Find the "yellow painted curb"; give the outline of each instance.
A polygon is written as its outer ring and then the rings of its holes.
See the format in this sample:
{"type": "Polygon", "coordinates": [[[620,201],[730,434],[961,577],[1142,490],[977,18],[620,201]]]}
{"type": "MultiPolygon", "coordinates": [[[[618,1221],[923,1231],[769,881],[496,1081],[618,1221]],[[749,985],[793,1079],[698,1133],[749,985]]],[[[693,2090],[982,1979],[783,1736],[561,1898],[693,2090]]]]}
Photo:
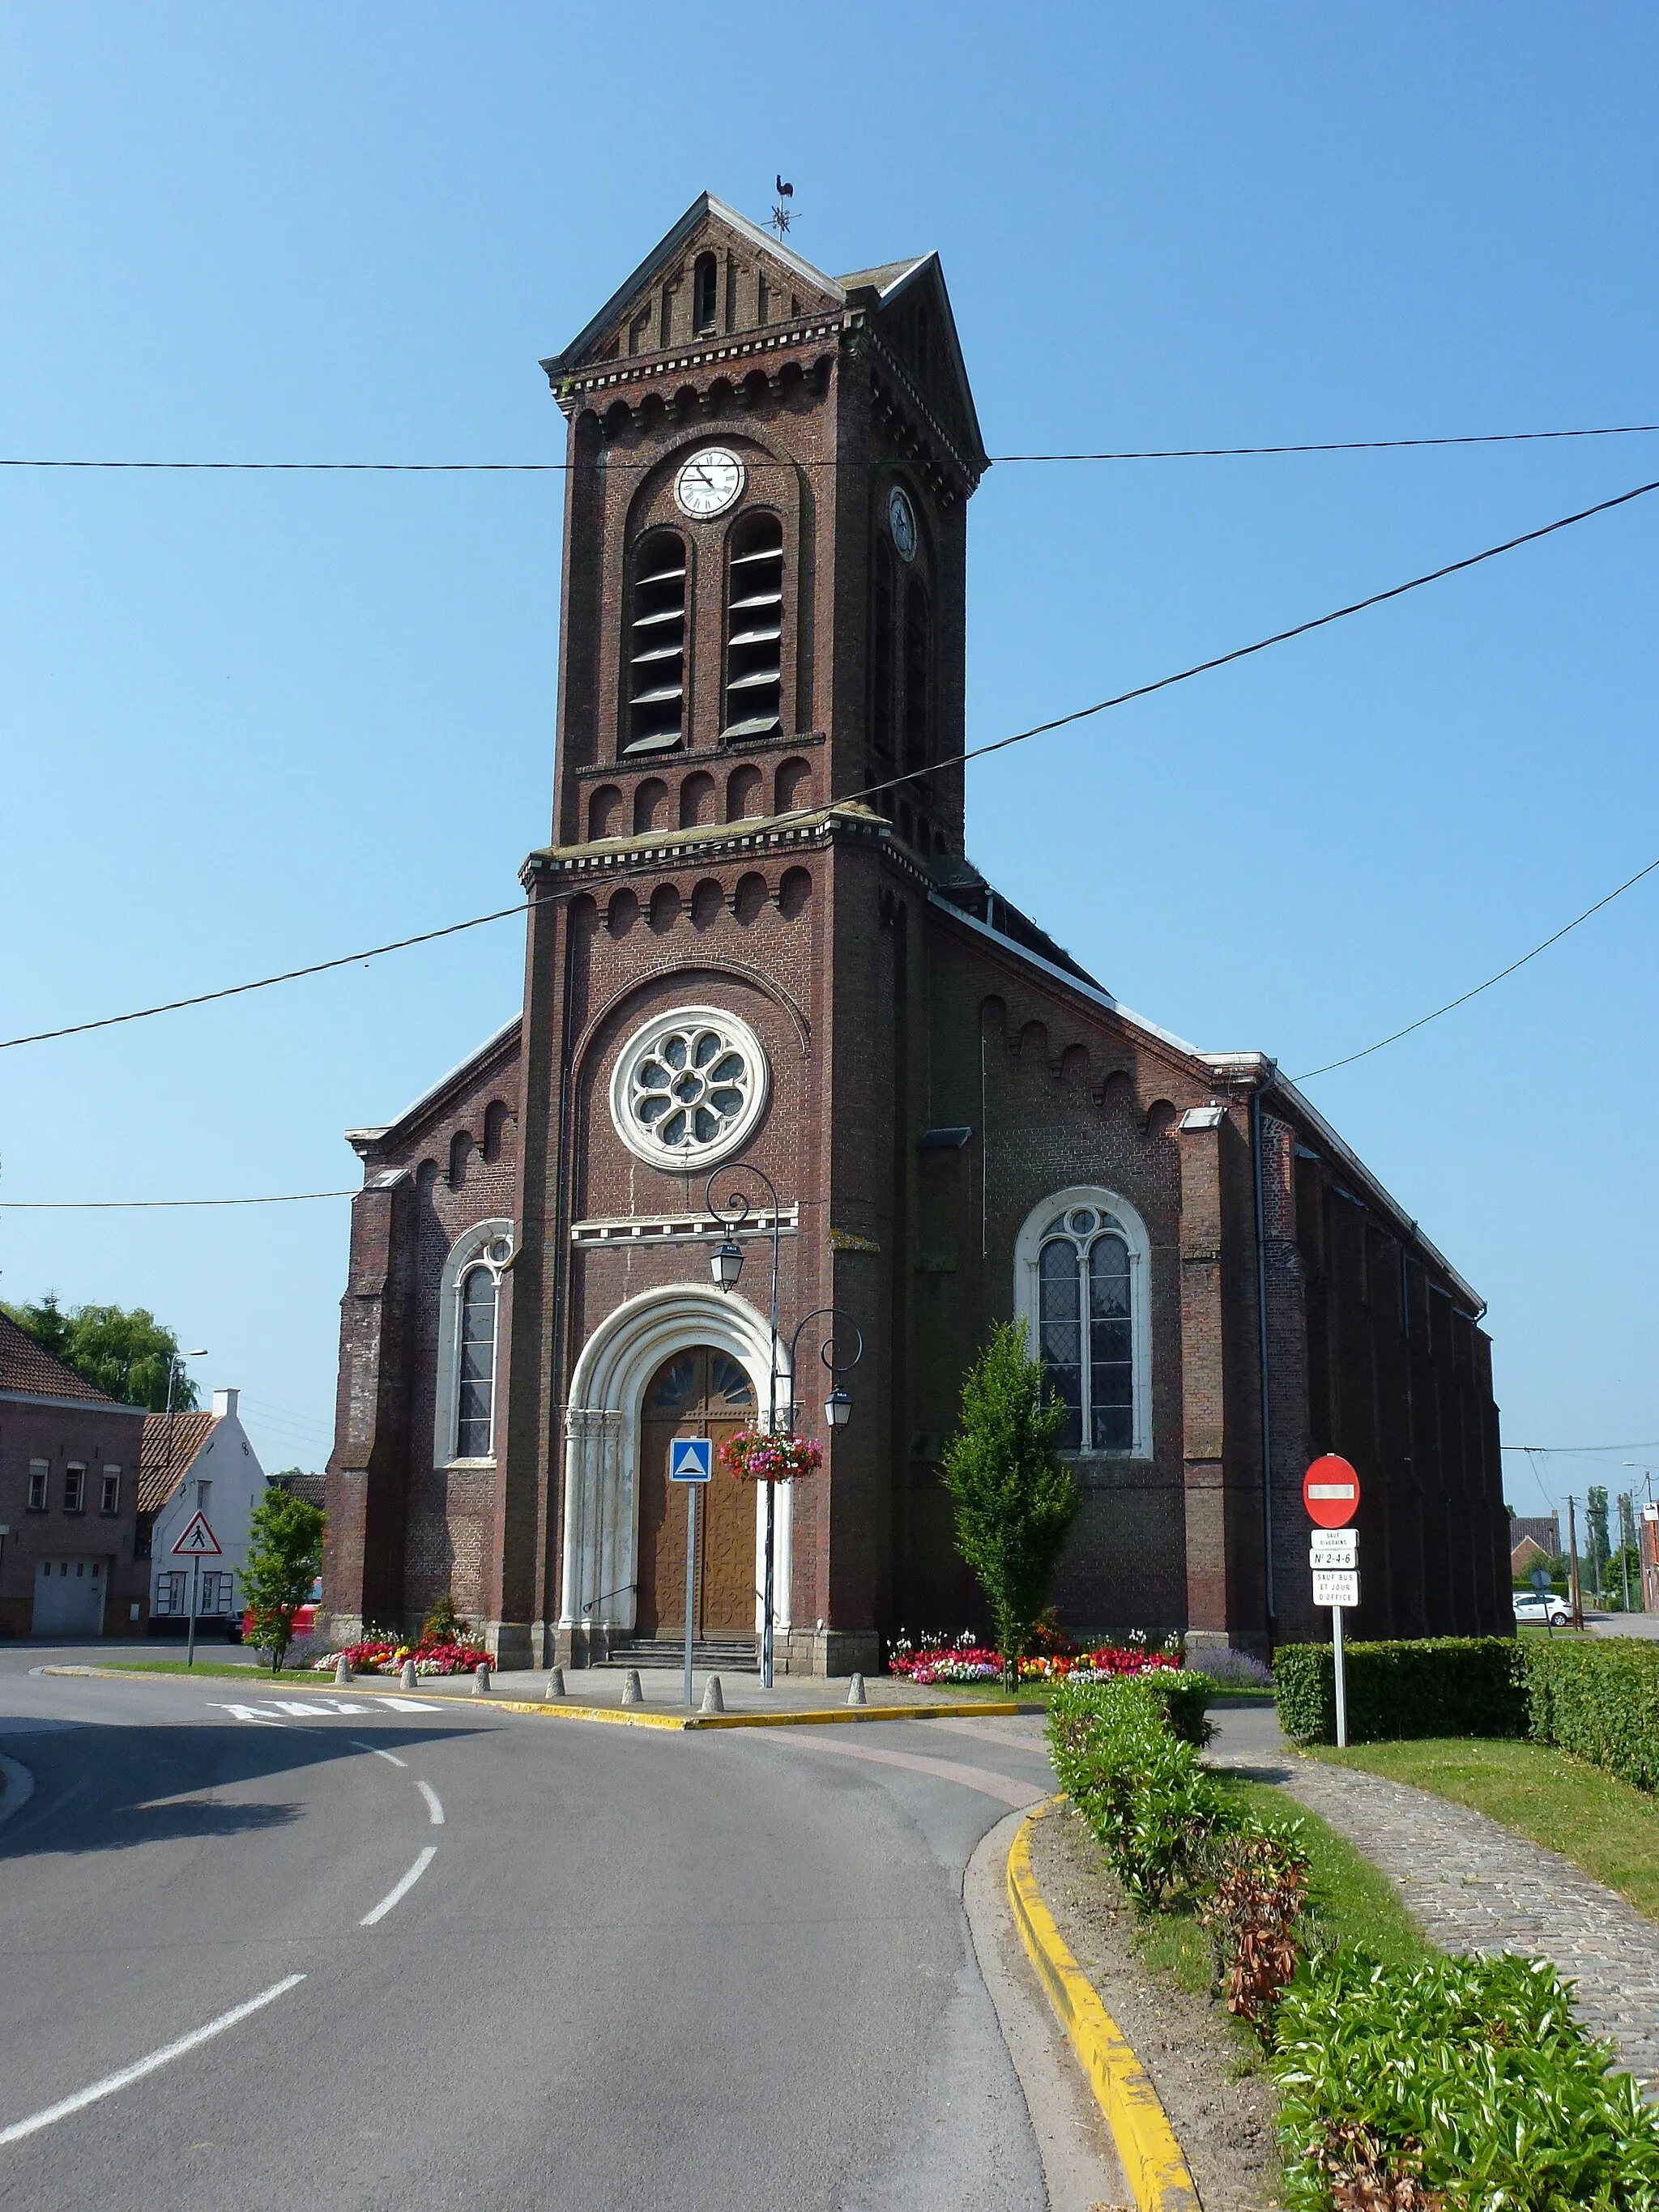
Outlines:
{"type": "Polygon", "coordinates": [[[1041,1895],[1030,1864],[1030,1833],[1035,1823],[1065,1801],[1057,1797],[1037,1808],[1019,1827],[1006,1867],[1007,1890],[1014,1919],[1024,1943],[1110,2127],[1115,2145],[1139,2212],[1201,2212],[1198,2192],[1157,2094],[1125,2035],[1106,2010],[1065,1942],[1041,1895]]]}
{"type": "MultiPolygon", "coordinates": [[[[479,1701],[495,1710],[553,1717],[682,1731],[764,1728],[951,1717],[1013,1717],[1023,1709],[1013,1701],[843,1707],[714,1714],[668,1712],[637,1707],[598,1707],[552,1701],[532,1701],[506,1698],[492,1691],[479,1701]]],[[[252,1669],[257,1682],[283,1684],[307,1695],[335,1693],[386,1698],[410,1694],[380,1678],[356,1678],[344,1686],[331,1680],[309,1682],[301,1676],[270,1676],[252,1669]]],[[[41,1674],[146,1681],[190,1681],[193,1676],[86,1665],[41,1668],[41,1674]]],[[[461,1701],[453,1693],[441,1693],[436,1701],[447,1706],[461,1701]]],[[[230,1677],[203,1674],[198,1680],[225,1682],[230,1677]]]]}

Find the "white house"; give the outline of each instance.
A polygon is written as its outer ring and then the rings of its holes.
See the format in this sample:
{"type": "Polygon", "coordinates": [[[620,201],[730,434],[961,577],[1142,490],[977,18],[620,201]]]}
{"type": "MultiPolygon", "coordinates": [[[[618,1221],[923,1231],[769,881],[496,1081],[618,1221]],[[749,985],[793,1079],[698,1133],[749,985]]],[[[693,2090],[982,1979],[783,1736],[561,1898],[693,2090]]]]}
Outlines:
{"type": "Polygon", "coordinates": [[[194,1567],[189,1559],[175,1556],[173,1547],[198,1510],[204,1516],[222,1550],[219,1557],[201,1559],[198,1621],[222,1630],[239,1616],[244,1602],[240,1580],[252,1513],[266,1487],[264,1471],[237,1413],[238,1389],[223,1388],[213,1393],[211,1410],[148,1415],[144,1422],[138,1499],[141,1532],[148,1526],[151,1562],[150,1632],[160,1635],[184,1633],[187,1628],[194,1567]]]}

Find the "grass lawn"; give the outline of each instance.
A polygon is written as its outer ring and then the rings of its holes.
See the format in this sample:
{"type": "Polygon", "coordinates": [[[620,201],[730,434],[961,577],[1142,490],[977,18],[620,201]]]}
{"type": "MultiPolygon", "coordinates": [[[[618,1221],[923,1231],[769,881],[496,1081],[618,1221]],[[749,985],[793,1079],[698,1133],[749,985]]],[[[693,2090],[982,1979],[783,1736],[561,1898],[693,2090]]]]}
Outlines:
{"type": "MultiPolygon", "coordinates": [[[[1267,1829],[1295,1828],[1310,1863],[1310,1902],[1317,1934],[1324,1942],[1359,1943],[1389,1967],[1417,1966],[1435,1954],[1433,1948],[1412,1920],[1393,1885],[1346,1838],[1273,1785],[1222,1776],[1226,1786],[1241,1798],[1257,1821],[1267,1829]]],[[[1209,1938],[1191,1911],[1179,1909],[1138,1921],[1134,1933],[1137,1946],[1151,1967],[1171,1973],[1181,1987],[1195,1993],[1209,1990],[1213,1968],[1209,1938]]]]}
{"type": "MultiPolygon", "coordinates": [[[[134,1673],[224,1677],[246,1681],[255,1674],[270,1680],[269,1663],[262,1665],[253,1660],[234,1662],[198,1659],[192,1667],[181,1660],[129,1660],[103,1667],[94,1665],[93,1670],[126,1674],[134,1673]]],[[[286,1671],[276,1679],[292,1680],[303,1678],[304,1669],[297,1674],[286,1671]]]]}
{"type": "Polygon", "coordinates": [[[1365,1745],[1339,1752],[1328,1747],[1311,1747],[1313,1756],[1365,1769],[1390,1779],[1412,1784],[1486,1814],[1511,1831],[1559,1853],[1653,1918],[1659,1919],[1659,1802],[1612,1776],[1552,1747],[1522,1741],[1481,1739],[1429,1739],[1365,1745]]]}

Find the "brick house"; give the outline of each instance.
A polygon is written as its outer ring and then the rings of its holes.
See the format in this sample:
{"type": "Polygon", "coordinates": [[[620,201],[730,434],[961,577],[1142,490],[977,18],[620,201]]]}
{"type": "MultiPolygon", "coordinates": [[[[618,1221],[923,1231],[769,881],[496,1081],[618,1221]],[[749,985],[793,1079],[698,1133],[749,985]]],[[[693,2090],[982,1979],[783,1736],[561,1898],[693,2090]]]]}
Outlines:
{"type": "Polygon", "coordinates": [[[148,1609],[148,1568],[137,1539],[137,1510],[143,1410],[120,1404],[46,1352],[25,1330],[0,1313],[0,1636],[142,1634],[148,1609]]]}
{"type": "MultiPolygon", "coordinates": [[[[352,1220],[324,1588],[334,1629],[418,1617],[446,1589],[509,1663],[567,1658],[684,1628],[684,1517],[665,1480],[668,1438],[765,1418],[773,1386],[768,1284],[775,1230],[783,1343],[815,1310],[838,1308],[863,1332],[849,1425],[824,1433],[817,1327],[800,1341],[799,1425],[822,1435],[823,1468],[777,1498],[779,1661],[814,1672],[876,1664],[880,1632],[983,1617],[954,1551],[939,1463],[966,1367],[995,1319],[1024,1316],[1068,1410],[1065,1443],[1085,1498],[1054,1596],[1077,1628],[1187,1632],[1195,1650],[1315,1632],[1299,1480],[1315,1452],[1341,1450],[1363,1474],[1361,1635],[1509,1630],[1508,1541],[1483,1303],[1265,1053],[1204,1053],[1131,1012],[984,880],[963,848],[966,505],[988,464],[937,256],[830,277],[704,196],[546,371],[568,426],[555,824],[521,872],[529,898],[525,1012],[392,1122],[349,1133],[365,1170],[352,1220]],[[741,1283],[722,1295],[709,1267],[732,1193],[749,1198],[741,1283]]],[[[758,1500],[726,1477],[708,1498],[695,1601],[701,1635],[752,1635],[761,1571],[758,1500]]]]}

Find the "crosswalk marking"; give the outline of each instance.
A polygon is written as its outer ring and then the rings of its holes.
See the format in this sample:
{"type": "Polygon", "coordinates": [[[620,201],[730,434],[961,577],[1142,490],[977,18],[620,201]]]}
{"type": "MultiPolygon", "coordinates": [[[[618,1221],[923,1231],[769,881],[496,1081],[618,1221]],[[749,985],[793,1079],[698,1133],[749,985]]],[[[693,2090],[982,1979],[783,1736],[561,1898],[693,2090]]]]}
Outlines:
{"type": "Polygon", "coordinates": [[[440,1712],[444,1707],[437,1702],[398,1696],[378,1698],[372,1703],[341,1700],[324,1704],[278,1698],[258,1705],[212,1700],[205,1701],[237,1720],[256,1724],[279,1725],[282,1717],[298,1717],[370,1716],[384,1707],[400,1712],[440,1712]]]}

